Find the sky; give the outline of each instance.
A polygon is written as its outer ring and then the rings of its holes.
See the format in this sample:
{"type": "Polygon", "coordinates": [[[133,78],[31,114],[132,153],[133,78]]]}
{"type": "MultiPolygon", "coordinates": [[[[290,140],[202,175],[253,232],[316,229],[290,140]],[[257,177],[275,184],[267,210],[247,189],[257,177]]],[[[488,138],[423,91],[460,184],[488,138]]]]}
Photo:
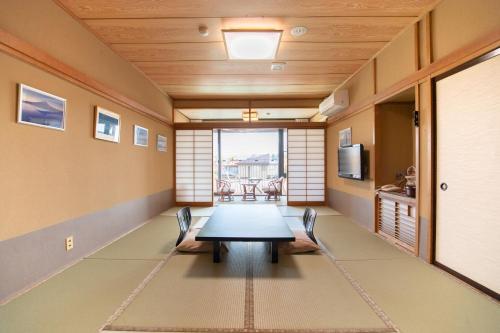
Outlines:
{"type": "Polygon", "coordinates": [[[222,158],[227,159],[233,157],[246,157],[252,154],[263,154],[267,153],[272,154],[278,154],[278,131],[274,132],[267,132],[253,133],[249,132],[243,133],[222,133],[222,158]]]}

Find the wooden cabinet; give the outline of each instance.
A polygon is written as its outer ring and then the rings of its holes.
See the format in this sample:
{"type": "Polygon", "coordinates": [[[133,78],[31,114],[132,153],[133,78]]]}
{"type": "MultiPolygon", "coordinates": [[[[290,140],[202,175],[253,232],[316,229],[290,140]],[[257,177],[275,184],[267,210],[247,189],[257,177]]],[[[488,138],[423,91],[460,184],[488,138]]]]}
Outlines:
{"type": "Polygon", "coordinates": [[[416,200],[399,193],[387,192],[379,191],[376,197],[376,232],[392,242],[409,250],[418,255],[418,247],[416,209],[416,200]]]}

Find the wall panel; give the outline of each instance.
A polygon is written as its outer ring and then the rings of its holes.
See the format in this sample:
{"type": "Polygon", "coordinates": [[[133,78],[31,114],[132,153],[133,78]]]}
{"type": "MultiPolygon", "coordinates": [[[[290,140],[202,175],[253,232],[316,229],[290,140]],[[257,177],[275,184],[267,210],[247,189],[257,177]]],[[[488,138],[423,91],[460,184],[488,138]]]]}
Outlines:
{"type": "Polygon", "coordinates": [[[377,57],[376,77],[377,83],[377,91],[382,91],[392,85],[401,80],[415,71],[415,43],[414,26],[412,25],[406,29],[403,33],[383,50],[377,57]]]}
{"type": "Polygon", "coordinates": [[[500,9],[500,1],[496,0],[482,0],[476,1],[464,0],[443,1],[432,11],[432,39],[433,59],[437,60],[466,45],[472,41],[492,31],[500,29],[500,21],[499,17],[500,9]]]}

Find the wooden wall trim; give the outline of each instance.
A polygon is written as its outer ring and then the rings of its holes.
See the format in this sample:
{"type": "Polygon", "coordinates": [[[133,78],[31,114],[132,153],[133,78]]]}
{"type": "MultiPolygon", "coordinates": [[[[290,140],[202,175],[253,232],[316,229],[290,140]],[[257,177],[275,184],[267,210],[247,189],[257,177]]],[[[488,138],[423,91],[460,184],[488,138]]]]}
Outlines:
{"type": "Polygon", "coordinates": [[[326,123],[322,122],[311,122],[307,123],[295,122],[275,122],[268,121],[264,122],[213,122],[191,123],[178,123],[174,124],[174,129],[213,129],[222,128],[226,129],[235,128],[269,128],[306,129],[317,129],[326,127],[326,123]]]}
{"type": "Polygon", "coordinates": [[[420,57],[420,46],[419,37],[420,33],[419,22],[414,23],[414,46],[415,50],[414,55],[414,65],[415,71],[417,71],[421,68],[420,57]]]}
{"type": "Polygon", "coordinates": [[[339,121],[360,112],[368,107],[381,102],[403,90],[409,88],[421,80],[425,80],[429,77],[434,77],[452,68],[460,65],[480,55],[500,46],[500,28],[488,34],[436,61],[424,67],[418,71],[397,82],[384,90],[358,103],[351,105],[348,109],[334,117],[327,119],[328,127],[339,121]]]}
{"type": "Polygon", "coordinates": [[[424,53],[424,66],[427,66],[431,64],[433,60],[432,53],[433,55],[432,48],[432,29],[431,12],[430,12],[425,15],[423,20],[424,26],[424,48],[425,46],[424,53]]]}
{"type": "Polygon", "coordinates": [[[20,39],[1,29],[0,30],[0,51],[15,57],[74,84],[93,93],[110,100],[122,106],[140,114],[164,124],[171,126],[172,122],[166,117],[152,110],[138,102],[125,96],[113,89],[70,66],[62,62],[38,48],[20,39]]]}
{"type": "MultiPolygon", "coordinates": [[[[415,232],[416,236],[415,251],[415,255],[418,257],[420,253],[420,194],[421,194],[420,183],[421,170],[420,165],[420,123],[418,126],[414,126],[414,151],[416,174],[416,190],[415,199],[416,203],[415,210],[415,232]]],[[[420,108],[420,88],[418,84],[415,84],[414,88],[415,94],[415,112],[419,112],[419,116],[421,117],[420,108]]]]}

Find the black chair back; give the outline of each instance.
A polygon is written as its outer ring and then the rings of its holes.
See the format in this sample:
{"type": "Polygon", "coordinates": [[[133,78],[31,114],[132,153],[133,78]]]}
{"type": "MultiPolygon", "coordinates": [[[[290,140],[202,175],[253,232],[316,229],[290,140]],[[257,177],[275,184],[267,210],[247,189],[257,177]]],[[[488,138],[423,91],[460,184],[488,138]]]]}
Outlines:
{"type": "Polygon", "coordinates": [[[306,234],[307,234],[310,239],[317,243],[317,241],[314,235],[314,229],[315,221],[317,216],[317,212],[314,209],[310,208],[306,208],[303,217],[303,222],[306,234]]]}
{"type": "Polygon", "coordinates": [[[190,209],[189,207],[185,207],[181,209],[176,213],[176,214],[180,230],[180,233],[176,243],[176,246],[180,244],[185,236],[189,230],[191,223],[192,218],[191,215],[190,209]]]}

